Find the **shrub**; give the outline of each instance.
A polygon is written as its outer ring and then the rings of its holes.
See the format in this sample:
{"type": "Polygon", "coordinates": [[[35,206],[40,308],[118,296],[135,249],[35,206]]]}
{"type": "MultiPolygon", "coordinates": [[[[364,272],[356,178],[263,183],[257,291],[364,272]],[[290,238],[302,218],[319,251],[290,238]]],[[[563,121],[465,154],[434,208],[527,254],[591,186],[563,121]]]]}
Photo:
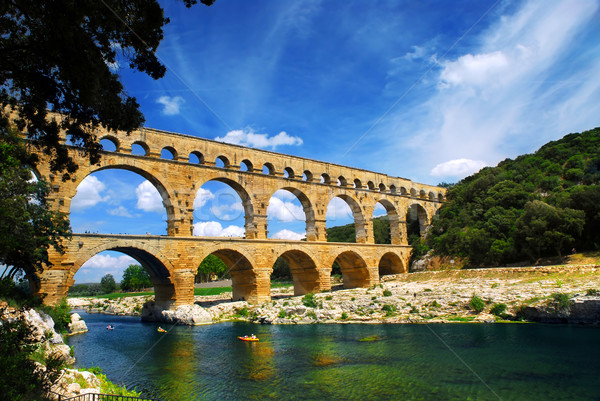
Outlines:
{"type": "Polygon", "coordinates": [[[344,320],[348,319],[348,316],[346,312],[342,312],[341,317],[342,320],[344,320]]]}
{"type": "Polygon", "coordinates": [[[438,300],[434,300],[430,305],[431,307],[438,308],[442,306],[436,301],[438,300]]]}
{"type": "Polygon", "coordinates": [[[43,307],[42,309],[51,316],[54,322],[54,327],[56,331],[61,332],[66,332],[71,319],[70,313],[71,309],[68,304],[66,298],[63,298],[59,304],[53,307],[43,307]]]}
{"type": "Polygon", "coordinates": [[[327,295],[325,299],[328,300],[332,300],[333,298],[333,296],[331,295],[327,295]]]}
{"type": "Polygon", "coordinates": [[[286,318],[286,313],[284,309],[280,309],[279,314],[278,312],[278,317],[281,318],[286,318]]]}
{"type": "Polygon", "coordinates": [[[236,310],[236,315],[243,317],[247,317],[248,315],[248,311],[246,307],[239,309],[236,310]]]}
{"type": "Polygon", "coordinates": [[[383,296],[391,296],[392,294],[393,293],[389,290],[387,289],[383,291],[383,296]]]}
{"type": "Polygon", "coordinates": [[[485,308],[485,303],[480,297],[475,294],[474,293],[469,302],[469,307],[478,313],[482,312],[485,308]]]}
{"type": "Polygon", "coordinates": [[[318,306],[316,301],[314,297],[316,295],[313,293],[308,293],[302,298],[302,302],[304,306],[308,307],[315,308],[318,306]]]}
{"type": "Polygon", "coordinates": [[[557,309],[563,309],[568,308],[571,304],[572,302],[569,295],[565,293],[554,293],[552,294],[551,295],[551,302],[555,307],[557,309]]]}
{"type": "Polygon", "coordinates": [[[386,312],[386,316],[392,316],[396,310],[396,306],[387,304],[382,306],[382,311],[386,312]]]}
{"type": "Polygon", "coordinates": [[[591,296],[600,294],[599,293],[599,291],[595,289],[589,289],[586,291],[586,295],[591,296]]]}
{"type": "Polygon", "coordinates": [[[503,303],[495,303],[491,308],[490,310],[491,314],[495,315],[496,316],[502,316],[505,312],[507,308],[507,305],[503,303]]]}

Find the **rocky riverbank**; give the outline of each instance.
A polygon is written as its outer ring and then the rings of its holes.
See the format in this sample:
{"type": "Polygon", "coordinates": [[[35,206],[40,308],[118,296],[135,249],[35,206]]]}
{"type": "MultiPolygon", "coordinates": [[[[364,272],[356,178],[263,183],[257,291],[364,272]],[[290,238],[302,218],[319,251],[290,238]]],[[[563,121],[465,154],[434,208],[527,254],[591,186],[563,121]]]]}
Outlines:
{"type": "Polygon", "coordinates": [[[293,296],[293,287],[272,289],[272,301],[256,306],[243,301],[231,302],[231,293],[205,297],[196,297],[194,306],[185,306],[173,311],[163,311],[154,305],[151,297],[131,297],[111,300],[89,299],[69,299],[71,307],[83,307],[92,312],[141,316],[146,320],[185,324],[204,324],[235,319],[256,321],[260,319],[278,324],[343,323],[493,322],[511,320],[526,320],[546,322],[600,323],[600,265],[585,265],[581,266],[562,266],[434,271],[404,274],[384,277],[380,285],[370,288],[342,289],[340,284],[329,292],[304,296],[293,296]],[[475,296],[483,302],[477,311],[471,302],[475,296]]]}

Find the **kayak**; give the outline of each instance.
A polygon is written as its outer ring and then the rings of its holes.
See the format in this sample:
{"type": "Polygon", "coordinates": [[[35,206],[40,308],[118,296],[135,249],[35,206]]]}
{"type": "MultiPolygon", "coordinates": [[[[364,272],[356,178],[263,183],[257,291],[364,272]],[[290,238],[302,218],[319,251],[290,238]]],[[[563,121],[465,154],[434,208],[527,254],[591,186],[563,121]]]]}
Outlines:
{"type": "Polygon", "coordinates": [[[157,331],[160,332],[167,332],[167,330],[160,328],[158,328],[157,331]]]}
{"type": "Polygon", "coordinates": [[[242,341],[254,342],[258,342],[259,340],[259,338],[255,337],[254,338],[250,337],[244,337],[238,336],[238,339],[242,341]]]}

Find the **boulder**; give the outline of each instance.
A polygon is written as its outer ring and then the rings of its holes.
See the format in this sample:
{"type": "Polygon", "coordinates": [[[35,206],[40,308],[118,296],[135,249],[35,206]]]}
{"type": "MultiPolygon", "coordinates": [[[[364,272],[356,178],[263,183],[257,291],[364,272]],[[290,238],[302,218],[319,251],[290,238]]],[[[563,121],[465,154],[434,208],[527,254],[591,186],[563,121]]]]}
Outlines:
{"type": "Polygon", "coordinates": [[[86,323],[83,321],[78,313],[73,313],[71,316],[71,323],[69,323],[68,327],[69,333],[70,335],[87,332],[88,330],[86,323]]]}
{"type": "Polygon", "coordinates": [[[195,304],[191,305],[182,305],[174,309],[166,309],[158,305],[154,301],[150,301],[145,303],[142,309],[142,321],[159,322],[190,325],[199,325],[212,323],[212,317],[205,309],[200,306],[195,304]]]}

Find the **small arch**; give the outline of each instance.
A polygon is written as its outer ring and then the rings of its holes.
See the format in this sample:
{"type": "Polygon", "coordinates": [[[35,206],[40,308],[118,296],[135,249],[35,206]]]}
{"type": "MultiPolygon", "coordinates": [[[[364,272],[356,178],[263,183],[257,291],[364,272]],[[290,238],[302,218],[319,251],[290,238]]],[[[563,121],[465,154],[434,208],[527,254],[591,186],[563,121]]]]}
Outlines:
{"type": "Polygon", "coordinates": [[[275,175],[275,169],[272,163],[268,162],[264,164],[262,169],[262,173],[266,175],[275,175]]]}
{"type": "Polygon", "coordinates": [[[390,185],[389,189],[390,193],[394,194],[398,191],[397,190],[396,186],[392,184],[393,185],[390,185]]]}
{"type": "Polygon", "coordinates": [[[303,173],[302,180],[307,182],[311,182],[313,179],[313,175],[309,170],[305,170],[303,173]]]}
{"type": "Polygon", "coordinates": [[[112,136],[105,136],[100,139],[99,143],[101,147],[102,150],[108,152],[116,152],[120,149],[120,144],[118,139],[112,136]]]}
{"type": "Polygon", "coordinates": [[[435,200],[435,195],[434,193],[430,191],[428,195],[430,200],[433,201],[435,200]]]}
{"type": "Polygon", "coordinates": [[[372,181],[368,181],[367,184],[367,188],[370,190],[374,190],[375,186],[373,182],[372,181]]]}
{"type": "Polygon", "coordinates": [[[248,159],[245,159],[241,161],[240,166],[240,171],[246,171],[251,172],[254,170],[253,165],[248,159]]]}
{"type": "Polygon", "coordinates": [[[161,159],[172,160],[176,160],[177,158],[177,153],[176,151],[173,147],[169,146],[165,146],[161,151],[161,159]]]}
{"type": "Polygon", "coordinates": [[[336,257],[335,261],[340,267],[342,275],[343,285],[344,289],[366,287],[370,286],[370,278],[366,263],[362,257],[353,251],[344,251],[336,257]]]}
{"type": "Polygon", "coordinates": [[[292,168],[290,167],[286,167],[283,172],[284,179],[285,178],[287,178],[291,179],[295,178],[294,172],[292,168]]]}
{"type": "Polygon", "coordinates": [[[398,255],[392,252],[386,252],[381,258],[378,265],[379,269],[379,276],[391,275],[393,274],[406,273],[406,269],[402,260],[398,255]]]}
{"type": "Polygon", "coordinates": [[[427,194],[425,190],[421,189],[419,193],[419,197],[422,199],[426,199],[427,198],[427,194]]]}
{"type": "Polygon", "coordinates": [[[189,155],[188,161],[189,163],[198,164],[203,164],[204,162],[204,157],[202,153],[198,151],[192,151],[189,155]]]}
{"type": "Polygon", "coordinates": [[[329,175],[327,173],[323,173],[321,176],[321,178],[320,182],[324,184],[329,184],[331,183],[331,179],[329,175]]]}
{"type": "Polygon", "coordinates": [[[134,155],[143,156],[147,156],[149,153],[149,149],[148,145],[144,142],[140,141],[137,141],[132,144],[131,149],[131,154],[134,155]]]}
{"type": "Polygon", "coordinates": [[[344,176],[339,176],[337,181],[338,185],[339,186],[343,187],[347,186],[347,181],[344,176]]]}
{"type": "Polygon", "coordinates": [[[362,188],[362,184],[360,180],[360,178],[359,180],[358,178],[354,180],[354,188],[358,189],[362,188]]]}
{"type": "Polygon", "coordinates": [[[417,197],[417,193],[416,189],[412,188],[410,190],[410,195],[412,198],[416,198],[417,197]]]}
{"type": "Polygon", "coordinates": [[[386,190],[386,185],[384,183],[380,183],[378,189],[379,187],[379,191],[381,192],[385,192],[386,190]]]}
{"type": "Polygon", "coordinates": [[[404,196],[407,196],[408,194],[408,192],[406,188],[404,187],[400,187],[400,194],[404,196]]]}
{"type": "Polygon", "coordinates": [[[224,168],[228,168],[230,167],[230,163],[228,158],[222,155],[221,155],[217,157],[215,161],[215,166],[217,167],[224,168]]]}
{"type": "Polygon", "coordinates": [[[443,202],[444,200],[444,195],[441,193],[439,193],[438,196],[438,200],[439,202],[443,202]]]}

